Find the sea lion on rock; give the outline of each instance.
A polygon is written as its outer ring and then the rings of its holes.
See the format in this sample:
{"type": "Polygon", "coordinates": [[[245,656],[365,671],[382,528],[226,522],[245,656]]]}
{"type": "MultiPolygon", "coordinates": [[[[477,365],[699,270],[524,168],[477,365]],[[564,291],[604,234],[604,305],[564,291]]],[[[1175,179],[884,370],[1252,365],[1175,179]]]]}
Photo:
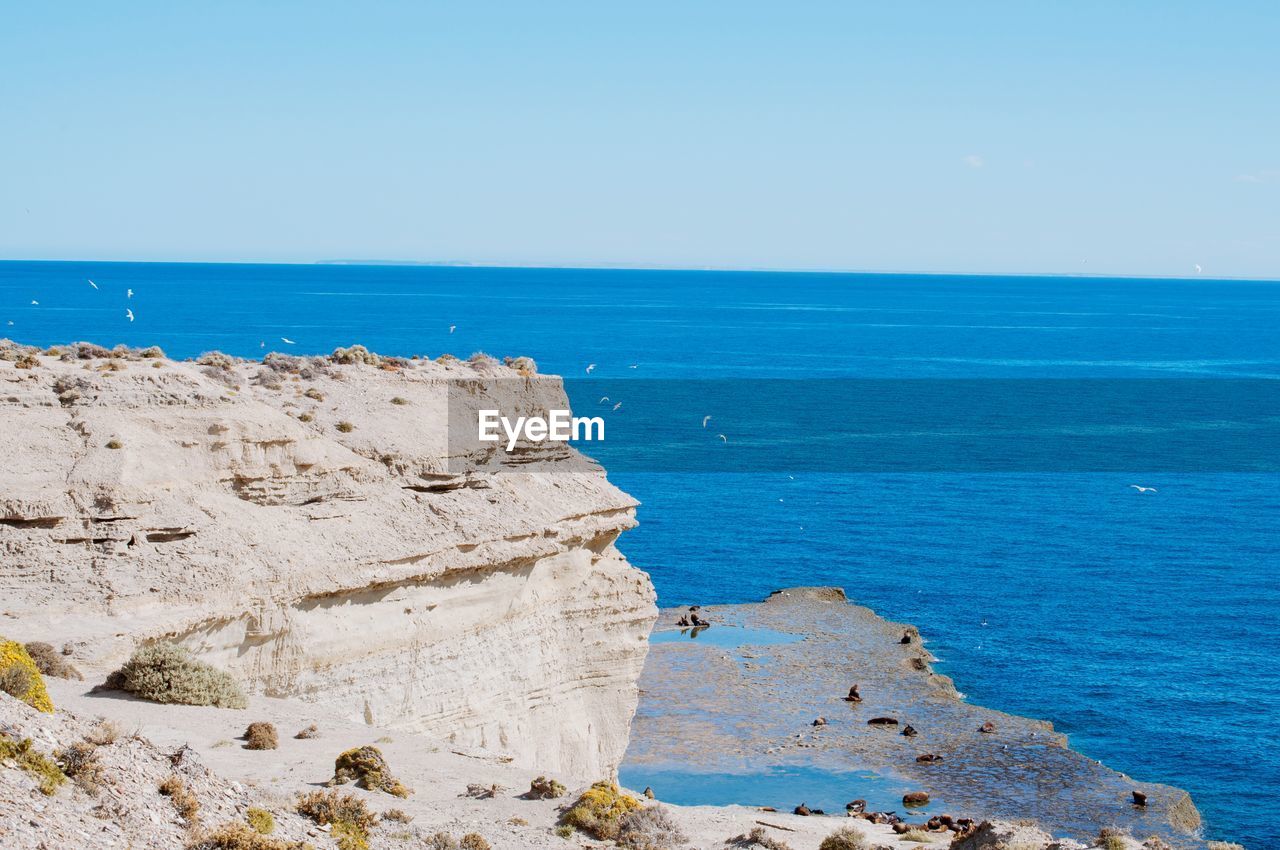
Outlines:
{"type": "Polygon", "coordinates": [[[812,812],[803,802],[793,810],[793,814],[801,816],[810,816],[812,812]]]}
{"type": "Polygon", "coordinates": [[[892,829],[894,833],[901,835],[909,831],[909,826],[905,823],[900,821],[892,824],[892,829]]]}
{"type": "Polygon", "coordinates": [[[1144,792],[1136,791],[1132,791],[1132,801],[1134,806],[1141,807],[1145,807],[1147,804],[1147,796],[1144,792]]]}
{"type": "Polygon", "coordinates": [[[927,804],[930,798],[928,792],[922,791],[907,792],[902,798],[904,805],[913,806],[918,806],[927,804]]]}
{"type": "Polygon", "coordinates": [[[890,717],[876,717],[868,720],[866,724],[876,726],[897,726],[899,722],[897,719],[890,717]]]}
{"type": "Polygon", "coordinates": [[[812,721],[812,726],[817,727],[823,726],[827,725],[827,720],[821,716],[812,721]]]}
{"type": "Polygon", "coordinates": [[[687,616],[683,616],[677,621],[677,625],[681,627],[689,627],[691,624],[687,616]]]}
{"type": "Polygon", "coordinates": [[[993,721],[987,721],[982,724],[978,731],[985,734],[992,734],[996,732],[996,727],[993,721]]]}
{"type": "Polygon", "coordinates": [[[912,643],[912,638],[910,632],[904,632],[902,637],[900,640],[900,644],[907,645],[912,643]]]}
{"type": "Polygon", "coordinates": [[[694,627],[706,627],[710,625],[709,621],[704,620],[694,613],[691,617],[691,622],[694,627]]]}
{"type": "Polygon", "coordinates": [[[651,800],[655,798],[654,792],[650,786],[646,786],[643,792],[643,796],[651,800]]]}
{"type": "Polygon", "coordinates": [[[922,764],[939,764],[943,763],[943,757],[939,755],[930,753],[920,755],[916,757],[916,762],[922,764]]]}
{"type": "Polygon", "coordinates": [[[859,691],[859,686],[855,684],[849,688],[848,695],[844,697],[844,701],[854,703],[863,701],[859,691]]]}
{"type": "Polygon", "coordinates": [[[902,729],[900,734],[904,736],[911,737],[918,735],[918,731],[914,729],[914,727],[909,724],[902,729]]]}
{"type": "Polygon", "coordinates": [[[847,812],[858,813],[865,813],[866,801],[862,799],[856,799],[846,804],[845,808],[847,812]]]}

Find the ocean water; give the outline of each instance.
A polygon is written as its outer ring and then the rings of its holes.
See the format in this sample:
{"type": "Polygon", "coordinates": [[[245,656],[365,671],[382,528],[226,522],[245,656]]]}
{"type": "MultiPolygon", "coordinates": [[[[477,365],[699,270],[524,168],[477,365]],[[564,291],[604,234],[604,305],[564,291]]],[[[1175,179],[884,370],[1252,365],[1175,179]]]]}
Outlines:
{"type": "MultiPolygon", "coordinates": [[[[885,616],[918,624],[948,676],[976,703],[1053,721],[1078,749],[1134,777],[1188,788],[1205,816],[1207,835],[1262,846],[1280,809],[1280,480],[1273,472],[1217,471],[1212,460],[1198,469],[1079,471],[1046,463],[1043,470],[856,472],[834,466],[691,472],[626,464],[610,477],[640,500],[640,526],[619,542],[629,559],[652,575],[663,605],[756,601],[780,586],[834,584],[885,616]],[[1132,483],[1158,487],[1158,493],[1139,494],[1132,483]]],[[[248,357],[270,350],[318,354],[357,341],[383,353],[530,355],[548,372],[605,382],[645,379],[1207,379],[1280,379],[1280,283],[1196,280],[496,269],[437,267],[0,263],[0,334],[41,346],[85,338],[102,344],[159,345],[175,357],[216,349],[248,357]]],[[[1253,440],[1262,457],[1280,455],[1270,431],[1253,440]]]]}

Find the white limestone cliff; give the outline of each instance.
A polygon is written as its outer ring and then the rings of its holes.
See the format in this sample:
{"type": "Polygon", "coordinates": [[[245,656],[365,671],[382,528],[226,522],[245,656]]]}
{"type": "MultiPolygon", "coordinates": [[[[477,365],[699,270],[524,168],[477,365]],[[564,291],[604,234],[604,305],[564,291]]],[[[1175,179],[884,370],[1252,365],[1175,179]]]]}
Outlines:
{"type": "Polygon", "coordinates": [[[591,779],[614,771],[624,752],[655,608],[652,584],[613,545],[619,534],[634,525],[635,502],[563,447],[525,446],[514,473],[470,472],[483,458],[447,438],[448,392],[484,399],[497,394],[504,408],[568,407],[559,380],[534,376],[532,364],[380,359],[359,350],[332,359],[270,357],[267,364],[213,356],[199,363],[80,345],[49,355],[0,343],[0,632],[11,638],[73,644],[77,665],[102,674],[123,660],[140,640],[175,638],[263,695],[300,698],[364,723],[407,729],[508,754],[520,765],[591,779]]]}

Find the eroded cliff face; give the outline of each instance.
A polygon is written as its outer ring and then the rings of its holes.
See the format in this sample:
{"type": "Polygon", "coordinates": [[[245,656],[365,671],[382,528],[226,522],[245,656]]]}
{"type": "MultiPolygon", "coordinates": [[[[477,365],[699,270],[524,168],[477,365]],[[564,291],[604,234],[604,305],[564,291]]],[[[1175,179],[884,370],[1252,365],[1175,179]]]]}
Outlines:
{"type": "Polygon", "coordinates": [[[266,695],[300,697],[361,720],[439,735],[461,747],[481,746],[511,754],[518,764],[589,778],[612,772],[624,753],[655,610],[652,585],[613,545],[619,533],[633,526],[635,502],[597,472],[559,471],[558,464],[576,459],[563,448],[526,447],[521,459],[537,472],[467,473],[446,440],[447,392],[463,386],[479,397],[501,386],[503,410],[568,407],[558,380],[532,377],[528,364],[379,360],[359,352],[346,363],[274,356],[264,363],[213,358],[202,364],[76,347],[48,357],[10,348],[0,367],[0,580],[3,632],[13,638],[75,644],[77,663],[101,674],[125,658],[139,641],[169,636],[266,695]]]}

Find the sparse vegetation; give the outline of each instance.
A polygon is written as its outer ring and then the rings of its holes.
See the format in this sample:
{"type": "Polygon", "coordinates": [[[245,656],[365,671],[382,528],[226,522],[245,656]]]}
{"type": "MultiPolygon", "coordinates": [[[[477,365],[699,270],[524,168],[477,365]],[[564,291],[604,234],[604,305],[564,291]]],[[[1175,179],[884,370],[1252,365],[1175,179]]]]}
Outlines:
{"type": "Polygon", "coordinates": [[[545,776],[537,776],[531,783],[530,789],[524,796],[529,799],[554,799],[564,796],[566,789],[562,783],[545,776]]]}
{"type": "Polygon", "coordinates": [[[401,809],[393,808],[384,811],[381,815],[381,820],[396,823],[407,824],[411,822],[413,818],[401,809]]]}
{"type": "Polygon", "coordinates": [[[246,708],[247,701],[239,685],[231,675],[197,659],[184,647],[170,643],[157,643],[139,648],[123,666],[108,677],[107,687],[126,691],[153,702],[214,706],[222,708],[246,708]]]}
{"type": "Polygon", "coordinates": [[[369,846],[368,839],[368,831],[350,822],[341,821],[333,824],[331,834],[339,850],[368,850],[369,846]]]}
{"type": "Polygon", "coordinates": [[[346,365],[356,364],[360,363],[377,367],[381,362],[381,358],[376,354],[369,352],[365,346],[357,344],[347,348],[337,347],[329,357],[335,363],[346,365]]]}
{"type": "Polygon", "coordinates": [[[193,827],[198,824],[200,804],[197,798],[188,788],[181,778],[175,774],[172,774],[159,784],[158,789],[160,794],[169,798],[175,810],[187,825],[193,827]]]}
{"type": "Polygon", "coordinates": [[[484,837],[477,833],[472,832],[463,835],[459,843],[461,850],[491,850],[489,842],[484,837]]]}
{"type": "Polygon", "coordinates": [[[266,837],[244,823],[230,822],[221,826],[213,832],[200,837],[187,845],[187,850],[311,850],[310,844],[266,837]]]}
{"type": "Polygon", "coordinates": [[[339,421],[335,427],[340,433],[349,433],[355,430],[355,425],[348,421],[339,421]]]}
{"type": "Polygon", "coordinates": [[[928,843],[933,840],[928,832],[918,829],[911,829],[900,836],[901,840],[922,843],[928,843]]]}
{"type": "Polygon", "coordinates": [[[370,812],[363,800],[354,794],[332,790],[316,790],[300,797],[296,807],[297,812],[320,825],[330,825],[341,822],[354,824],[366,833],[376,824],[376,816],[370,812]]]}
{"type": "Polygon", "coordinates": [[[412,792],[392,775],[385,759],[377,747],[367,745],[345,751],[335,761],[335,774],[330,783],[337,785],[353,782],[357,787],[372,791],[379,790],[405,799],[412,792]]]}
{"type": "Polygon", "coordinates": [[[484,785],[480,784],[469,784],[463,796],[478,799],[491,799],[497,796],[507,789],[505,787],[497,784],[484,785]]]}
{"type": "Polygon", "coordinates": [[[726,844],[731,847],[740,848],[761,848],[761,850],[793,850],[787,843],[769,836],[763,827],[756,826],[748,833],[738,835],[727,840],[726,844]]]}
{"type": "Polygon", "coordinates": [[[622,816],[640,807],[640,801],[622,792],[615,783],[602,781],[594,784],[562,815],[561,822],[600,840],[614,840],[618,837],[622,816]]]}
{"type": "Polygon", "coordinates": [[[87,793],[93,795],[97,793],[102,773],[102,767],[98,759],[97,746],[87,741],[80,741],[63,748],[55,753],[55,760],[63,773],[74,781],[76,785],[87,793]]]}
{"type": "MultiPolygon", "coordinates": [[[[865,850],[867,844],[863,833],[851,826],[845,826],[838,829],[830,835],[823,839],[818,850],[865,850]]],[[[904,840],[917,840],[907,838],[907,835],[903,835],[904,840]]]]}
{"type": "Polygon", "coordinates": [[[278,735],[276,727],[268,722],[253,722],[247,728],[244,734],[246,742],[243,748],[251,750],[273,750],[278,748],[278,735]]]}
{"type": "Polygon", "coordinates": [[[1109,828],[1105,828],[1100,831],[1096,844],[1105,850],[1126,850],[1127,845],[1125,833],[1119,830],[1109,828]]]}
{"type": "Polygon", "coordinates": [[[426,839],[425,846],[431,850],[459,850],[459,844],[452,836],[444,832],[437,832],[430,836],[426,839]]]}
{"type": "Polygon", "coordinates": [[[309,388],[304,391],[303,395],[311,399],[318,401],[324,401],[325,397],[324,393],[315,388],[309,388]]]}
{"type": "Polygon", "coordinates": [[[42,675],[65,679],[82,680],[83,676],[71,665],[65,660],[65,656],[54,649],[53,645],[43,642],[27,642],[24,647],[42,675]]]}
{"type": "Polygon", "coordinates": [[[313,723],[301,730],[294,735],[295,739],[310,739],[319,737],[320,733],[317,725],[313,723]]]}
{"type": "Polygon", "coordinates": [[[259,807],[250,807],[246,813],[246,819],[248,824],[258,833],[262,835],[270,835],[275,829],[275,821],[273,815],[268,811],[259,807]]]}
{"type": "Polygon", "coordinates": [[[632,850],[670,850],[674,847],[685,843],[687,838],[666,809],[659,805],[651,805],[625,813],[619,821],[617,841],[620,846],[632,850]]]}
{"type": "Polygon", "coordinates": [[[391,399],[391,404],[399,406],[409,405],[409,400],[399,396],[396,396],[391,399]]]}
{"type": "Polygon", "coordinates": [[[15,361],[15,368],[22,369],[32,369],[39,366],[40,362],[37,356],[31,353],[26,353],[15,361]]]}
{"type": "Polygon", "coordinates": [[[124,447],[123,443],[118,438],[113,438],[105,444],[106,449],[118,450],[124,447]]]}
{"type": "Polygon", "coordinates": [[[61,785],[66,781],[66,777],[54,762],[36,750],[31,740],[26,738],[17,741],[0,732],[0,761],[13,761],[19,768],[33,777],[36,781],[41,792],[47,796],[52,796],[61,785]]]}
{"type": "Polygon", "coordinates": [[[102,719],[85,737],[86,741],[96,746],[107,746],[115,743],[121,733],[120,725],[113,720],[102,719]]]}
{"type": "Polygon", "coordinates": [[[566,824],[562,824],[555,829],[555,834],[562,839],[570,839],[575,833],[574,828],[566,824]]]}
{"type": "Polygon", "coordinates": [[[51,713],[54,707],[49,697],[43,680],[35,662],[22,644],[0,638],[0,690],[42,712],[51,713]]]}
{"type": "Polygon", "coordinates": [[[314,415],[308,412],[304,412],[298,415],[298,420],[305,423],[311,423],[314,419],[314,415]]]}

